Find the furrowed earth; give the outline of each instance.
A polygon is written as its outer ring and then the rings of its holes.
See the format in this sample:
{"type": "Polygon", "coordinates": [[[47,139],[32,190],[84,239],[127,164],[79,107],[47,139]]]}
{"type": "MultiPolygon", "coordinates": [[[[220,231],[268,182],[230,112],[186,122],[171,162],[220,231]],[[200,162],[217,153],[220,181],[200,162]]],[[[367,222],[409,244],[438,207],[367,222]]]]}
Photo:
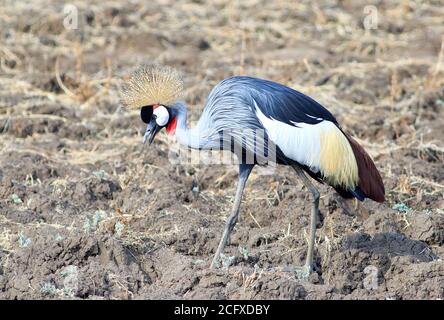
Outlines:
{"type": "Polygon", "coordinates": [[[129,3],[93,1],[71,1],[67,9],[62,1],[15,2],[0,0],[0,299],[426,299],[444,299],[444,47],[444,8],[440,1],[321,1],[210,1],[133,1],[129,3]],[[283,267],[303,265],[306,254],[311,197],[290,168],[280,167],[270,174],[255,168],[247,184],[240,216],[219,270],[208,269],[231,208],[237,181],[237,166],[172,161],[178,149],[173,139],[161,131],[151,146],[141,145],[144,128],[137,111],[127,111],[120,105],[119,90],[122,81],[137,64],[149,61],[174,66],[185,76],[184,100],[190,105],[190,126],[198,119],[210,89],[225,77],[240,74],[265,78],[288,85],[318,100],[336,116],[344,130],[352,134],[373,158],[384,180],[387,201],[381,205],[370,201],[341,200],[330,187],[316,183],[321,193],[320,209],[325,220],[316,233],[315,270],[307,281],[300,281],[283,267]],[[368,13],[377,9],[377,27],[368,28],[368,13]],[[74,7],[78,14],[77,29],[71,16],[74,7]]]}

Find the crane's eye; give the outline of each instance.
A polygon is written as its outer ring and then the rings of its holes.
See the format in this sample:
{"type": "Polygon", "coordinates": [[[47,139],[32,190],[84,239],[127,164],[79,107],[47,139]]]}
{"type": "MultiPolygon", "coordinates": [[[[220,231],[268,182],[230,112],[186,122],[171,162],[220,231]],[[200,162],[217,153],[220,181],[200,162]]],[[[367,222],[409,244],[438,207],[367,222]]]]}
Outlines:
{"type": "Polygon", "coordinates": [[[143,122],[147,124],[150,122],[153,114],[153,107],[151,106],[145,106],[141,108],[141,110],[140,115],[143,122]]]}
{"type": "Polygon", "coordinates": [[[153,117],[155,117],[157,125],[160,126],[164,126],[168,123],[169,119],[169,113],[166,107],[165,107],[161,105],[154,109],[153,113],[153,117]]]}

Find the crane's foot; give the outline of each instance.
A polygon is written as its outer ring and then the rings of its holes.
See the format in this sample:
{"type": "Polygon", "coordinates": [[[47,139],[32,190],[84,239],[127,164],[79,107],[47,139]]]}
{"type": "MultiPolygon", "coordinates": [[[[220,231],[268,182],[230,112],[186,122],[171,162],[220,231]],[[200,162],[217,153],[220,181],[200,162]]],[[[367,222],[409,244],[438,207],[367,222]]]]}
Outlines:
{"type": "Polygon", "coordinates": [[[294,273],[296,277],[300,280],[307,281],[312,271],[312,267],[309,265],[305,265],[303,266],[298,266],[284,267],[283,270],[285,272],[290,272],[294,273]]]}

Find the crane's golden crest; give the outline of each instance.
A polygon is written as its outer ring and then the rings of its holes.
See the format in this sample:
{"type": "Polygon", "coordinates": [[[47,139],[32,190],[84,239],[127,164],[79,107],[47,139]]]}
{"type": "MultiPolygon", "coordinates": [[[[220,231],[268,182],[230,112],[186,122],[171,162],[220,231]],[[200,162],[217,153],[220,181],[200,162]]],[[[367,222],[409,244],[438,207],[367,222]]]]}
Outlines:
{"type": "Polygon", "coordinates": [[[143,107],[158,104],[163,105],[167,105],[178,100],[183,89],[183,82],[178,72],[174,69],[168,66],[144,64],[136,69],[125,83],[121,91],[122,104],[129,109],[137,109],[143,107]]]}

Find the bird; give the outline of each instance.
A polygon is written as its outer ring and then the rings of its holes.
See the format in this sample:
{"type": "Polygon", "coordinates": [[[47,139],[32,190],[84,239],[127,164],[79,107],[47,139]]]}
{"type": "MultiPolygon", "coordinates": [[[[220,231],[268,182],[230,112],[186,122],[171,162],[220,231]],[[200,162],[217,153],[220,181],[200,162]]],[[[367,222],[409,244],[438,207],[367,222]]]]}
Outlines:
{"type": "Polygon", "coordinates": [[[180,144],[188,148],[202,150],[220,148],[237,154],[239,172],[234,202],[232,208],[210,266],[212,269],[220,266],[222,255],[239,217],[241,202],[246,183],[254,167],[273,164],[291,167],[311,195],[311,208],[308,245],[304,265],[289,268],[301,279],[307,279],[314,270],[314,248],[317,225],[320,219],[319,203],[320,194],[313,181],[329,185],[342,197],[347,199],[355,198],[362,202],[367,198],[380,203],[385,202],[385,190],[382,178],[371,157],[357,141],[341,127],[336,118],[322,105],[310,97],[287,86],[269,80],[248,76],[234,76],[224,79],[213,87],[206,101],[200,117],[194,127],[189,128],[187,124],[188,107],[181,97],[184,85],[181,74],[172,67],[150,63],[144,63],[136,68],[125,81],[121,88],[121,102],[126,109],[140,109],[141,120],[147,125],[143,141],[151,144],[158,133],[164,128],[168,134],[174,136],[180,144]]]}

